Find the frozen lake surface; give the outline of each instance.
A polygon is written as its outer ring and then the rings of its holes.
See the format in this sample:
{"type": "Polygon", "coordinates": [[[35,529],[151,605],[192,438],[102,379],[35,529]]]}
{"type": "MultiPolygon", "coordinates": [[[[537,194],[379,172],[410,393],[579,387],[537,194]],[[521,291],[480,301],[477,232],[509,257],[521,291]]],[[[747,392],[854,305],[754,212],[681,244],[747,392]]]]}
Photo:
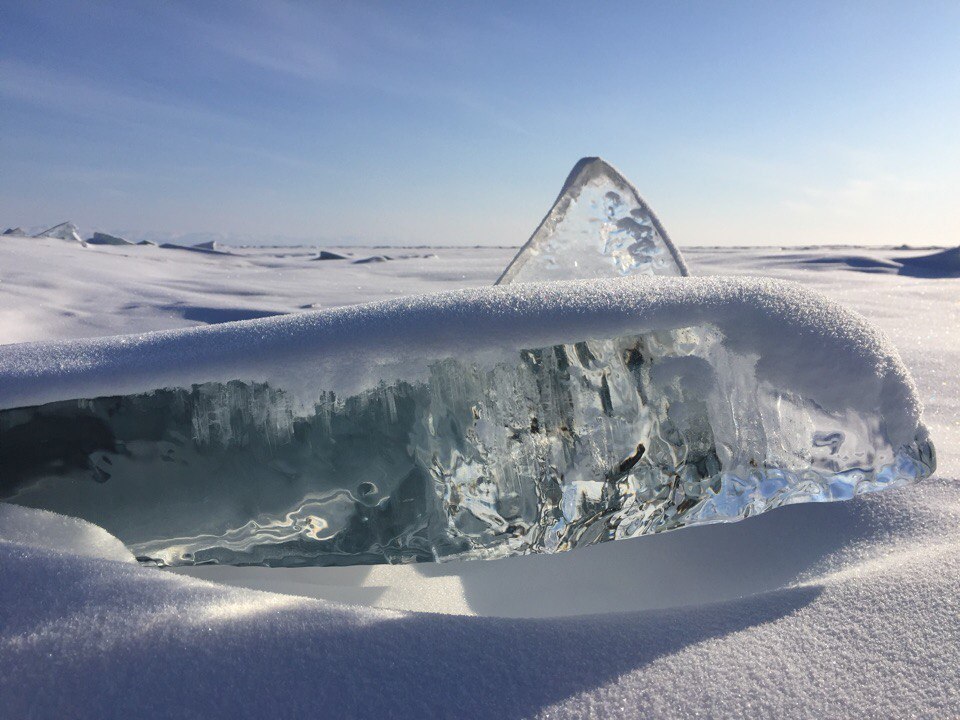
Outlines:
{"type": "MultiPolygon", "coordinates": [[[[924,483],[842,503],[790,506],[749,520],[585,548],[571,553],[459,564],[270,570],[236,567],[198,567],[171,573],[136,566],[101,530],[51,517],[50,533],[40,533],[9,507],[0,516],[0,687],[13,716],[242,716],[313,712],[335,716],[579,717],[593,715],[859,717],[960,714],[960,426],[960,283],[952,254],[920,261],[938,249],[816,248],[681,248],[692,274],[756,275],[796,281],[861,313],[888,333],[915,378],[939,458],[938,474],[924,483]],[[71,540],[99,550],[84,557],[62,550],[71,540]]],[[[227,248],[224,255],[142,246],[82,246],[58,239],[0,237],[0,343],[89,337],[195,326],[494,283],[516,248],[327,248],[347,257],[319,260],[311,248],[227,248]]]]}

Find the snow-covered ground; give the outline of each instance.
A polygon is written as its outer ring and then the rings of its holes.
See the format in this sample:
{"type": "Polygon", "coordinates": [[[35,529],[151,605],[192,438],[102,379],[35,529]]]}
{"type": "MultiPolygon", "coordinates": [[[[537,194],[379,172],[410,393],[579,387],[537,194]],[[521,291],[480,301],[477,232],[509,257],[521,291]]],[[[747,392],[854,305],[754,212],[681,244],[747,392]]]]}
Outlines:
{"type": "MultiPolygon", "coordinates": [[[[844,502],[786,507],[736,524],[703,527],[587,548],[570,553],[458,564],[272,570],[207,566],[171,573],[138,566],[96,528],[50,515],[48,533],[13,508],[0,513],[0,713],[16,717],[227,717],[305,713],[334,717],[580,717],[584,716],[953,717],[960,715],[960,284],[954,257],[918,264],[910,259],[936,251],[848,248],[798,250],[681,248],[693,274],[761,275],[800,282],[864,314],[887,332],[911,370],[926,407],[924,416],[939,454],[939,474],[923,484],[844,502]],[[270,587],[271,595],[231,586],[270,587]],[[74,542],[88,549],[83,557],[69,551],[74,542]]],[[[0,343],[85,337],[183,327],[383,299],[415,293],[492,284],[516,249],[348,249],[351,260],[314,260],[310,249],[236,249],[223,256],[148,246],[88,246],[58,239],[5,237],[0,239],[0,343]],[[363,263],[350,261],[384,255],[397,259],[363,263]]]]}

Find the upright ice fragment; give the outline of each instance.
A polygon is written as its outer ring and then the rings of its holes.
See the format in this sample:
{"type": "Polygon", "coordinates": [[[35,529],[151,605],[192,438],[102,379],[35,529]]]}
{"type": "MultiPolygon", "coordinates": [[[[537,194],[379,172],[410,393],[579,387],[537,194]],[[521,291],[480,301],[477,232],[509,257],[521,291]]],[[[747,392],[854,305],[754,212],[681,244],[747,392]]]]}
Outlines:
{"type": "Polygon", "coordinates": [[[630,182],[602,158],[583,158],[573,168],[553,206],[532,236],[500,277],[497,284],[639,275],[679,276],[689,274],[684,261],[657,217],[630,182]]]}
{"type": "Polygon", "coordinates": [[[0,499],[87,519],[118,537],[142,559],[163,563],[341,564],[486,557],[560,550],[699,524],[735,520],[785,504],[842,499],[927,477],[936,465],[914,386],[893,348],[863,318],[795,285],[746,278],[636,278],[502,286],[185,330],[54,344],[0,345],[0,499]]]}

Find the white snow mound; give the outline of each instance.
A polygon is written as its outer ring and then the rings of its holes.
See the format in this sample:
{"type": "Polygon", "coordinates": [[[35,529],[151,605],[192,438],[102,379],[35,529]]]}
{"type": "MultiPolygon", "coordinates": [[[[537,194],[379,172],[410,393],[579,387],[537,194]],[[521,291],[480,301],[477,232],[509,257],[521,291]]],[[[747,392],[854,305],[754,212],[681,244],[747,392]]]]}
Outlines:
{"type": "Polygon", "coordinates": [[[80,519],[44,510],[23,507],[0,502],[0,526],[2,530],[0,541],[63,555],[96,558],[132,563],[136,560],[122,542],[101,527],[80,519]]]}
{"type": "Polygon", "coordinates": [[[315,391],[318,377],[326,389],[346,393],[388,378],[407,379],[412,367],[422,369],[425,359],[485,355],[630,334],[707,325],[718,328],[732,352],[757,356],[756,379],[803,394],[827,409],[881,410],[891,442],[911,442],[920,424],[921,405],[912,380],[889,340],[863,317],[795,284],[752,278],[720,277],[638,278],[510,285],[442,293],[321,311],[180,330],[64,342],[0,346],[0,408],[14,408],[62,400],[128,394],[209,382],[237,380],[272,383],[289,391],[315,391]]]}

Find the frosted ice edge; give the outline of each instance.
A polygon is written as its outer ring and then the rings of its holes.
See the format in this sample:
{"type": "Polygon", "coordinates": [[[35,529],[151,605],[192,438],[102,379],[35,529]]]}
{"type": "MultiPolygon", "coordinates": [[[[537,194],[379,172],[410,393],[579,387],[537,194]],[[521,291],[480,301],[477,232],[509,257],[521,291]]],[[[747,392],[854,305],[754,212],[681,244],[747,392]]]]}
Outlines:
{"type": "Polygon", "coordinates": [[[165,563],[341,564],[486,557],[567,550],[577,546],[699,524],[735,520],[785,504],[843,499],[927,477],[935,467],[933,449],[920,426],[915,442],[894,448],[888,441],[881,412],[826,411],[808,399],[755,380],[755,358],[730,353],[714,328],[698,327],[521,351],[513,361],[484,365],[453,357],[431,363],[424,381],[383,383],[346,398],[319,392],[309,415],[299,411],[303,400],[263,383],[212,383],[123,397],[61,402],[0,412],[4,468],[0,496],[14,502],[63,512],[96,522],[126,542],[143,560],[165,563]]]}

